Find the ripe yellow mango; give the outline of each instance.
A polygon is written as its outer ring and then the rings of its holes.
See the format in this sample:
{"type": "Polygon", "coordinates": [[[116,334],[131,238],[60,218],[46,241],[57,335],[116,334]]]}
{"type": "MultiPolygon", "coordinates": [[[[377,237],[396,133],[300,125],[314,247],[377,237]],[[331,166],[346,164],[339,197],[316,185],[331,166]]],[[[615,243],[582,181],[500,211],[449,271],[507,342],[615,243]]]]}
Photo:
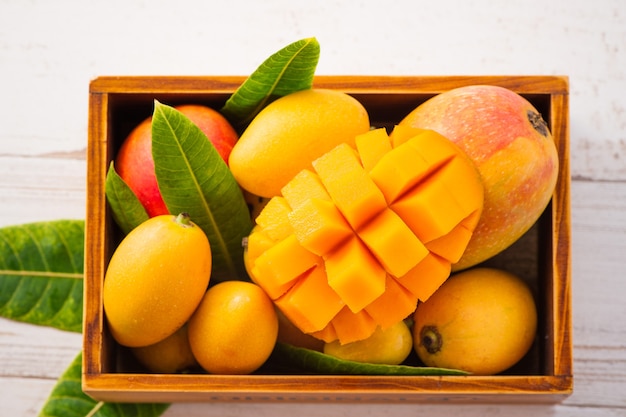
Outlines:
{"type": "Polygon", "coordinates": [[[419,300],[426,301],[450,275],[452,264],[462,256],[480,216],[483,204],[483,186],[475,166],[461,150],[446,138],[431,130],[401,128],[391,139],[384,129],[372,130],[357,137],[356,149],[343,142],[312,162],[313,170],[303,170],[282,188],[284,195],[273,197],[257,219],[257,224],[248,242],[248,251],[259,256],[252,261],[254,280],[270,294],[279,309],[302,331],[327,342],[335,340],[345,343],[368,338],[375,329],[393,325],[410,315],[419,300]],[[255,234],[272,231],[288,222],[292,234],[282,241],[269,242],[270,247],[261,247],[262,238],[255,238],[255,234]],[[281,201],[281,210],[273,209],[281,201]],[[301,264],[302,259],[309,259],[309,263],[301,264]]]}
{"type": "Polygon", "coordinates": [[[111,333],[119,344],[130,347],[139,347],[151,345],[161,341],[176,332],[190,317],[200,302],[209,284],[212,262],[210,243],[202,230],[189,220],[189,216],[183,213],[177,216],[163,215],[151,218],[135,228],[120,243],[113,254],[108,265],[103,286],[103,298],[104,310],[111,333]]]}
{"type": "Polygon", "coordinates": [[[242,134],[229,155],[229,166],[235,178],[242,187],[253,194],[264,197],[272,197],[280,194],[281,188],[299,172],[303,169],[311,167],[311,162],[339,144],[347,143],[354,147],[356,135],[369,131],[370,125],[368,112],[356,99],[345,93],[333,90],[319,89],[308,89],[284,96],[267,105],[253,120],[242,134]]]}

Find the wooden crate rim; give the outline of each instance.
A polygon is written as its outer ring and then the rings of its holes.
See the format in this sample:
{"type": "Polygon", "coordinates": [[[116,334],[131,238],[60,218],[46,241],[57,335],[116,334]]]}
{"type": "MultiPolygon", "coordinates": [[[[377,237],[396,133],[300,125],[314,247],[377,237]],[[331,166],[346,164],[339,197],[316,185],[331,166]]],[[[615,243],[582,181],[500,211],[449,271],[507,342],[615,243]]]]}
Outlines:
{"type": "MultiPolygon", "coordinates": [[[[341,75],[337,76],[327,75],[316,75],[314,79],[314,87],[329,88],[340,86],[346,91],[353,93],[370,93],[385,94],[413,92],[423,94],[436,93],[448,88],[480,83],[501,86],[514,89],[517,93],[528,94],[569,94],[569,77],[565,75],[492,75],[486,76],[442,75],[424,76],[402,75],[341,75]],[[381,92],[381,86],[386,89],[381,92]]],[[[203,91],[202,84],[206,82],[206,91],[231,93],[248,77],[237,75],[196,76],[191,75],[179,76],[168,75],[164,76],[150,76],[132,75],[130,76],[99,76],[90,82],[90,93],[117,93],[130,94],[164,92],[175,94],[203,91]]]]}
{"type": "MultiPolygon", "coordinates": [[[[168,394],[177,401],[200,400],[207,401],[215,397],[226,401],[235,394],[272,397],[288,396],[291,392],[306,397],[364,395],[366,400],[374,400],[383,396],[396,396],[408,401],[420,401],[438,398],[453,401],[455,397],[464,396],[490,400],[513,396],[519,398],[529,393],[529,401],[536,397],[558,402],[573,392],[571,300],[571,234],[569,218],[569,80],[567,76],[391,76],[387,75],[339,76],[315,76],[314,87],[341,89],[349,93],[376,96],[400,94],[420,96],[432,95],[452,88],[479,83],[503,86],[521,94],[550,96],[550,110],[559,109],[550,116],[557,125],[553,136],[561,142],[560,157],[564,163],[560,170],[558,199],[553,200],[553,210],[554,240],[567,245],[560,246],[551,260],[556,282],[551,289],[553,300],[562,302],[563,311],[555,311],[549,319],[555,334],[553,362],[555,373],[546,375],[446,376],[256,375],[236,376],[210,375],[158,375],[102,372],[99,366],[101,359],[92,351],[83,352],[83,390],[98,399],[125,399],[129,401],[152,401],[154,393],[168,394]],[[311,385],[304,388],[289,385],[309,379],[311,385]],[[373,388],[367,385],[374,381],[385,382],[373,388]]],[[[110,97],[144,96],[151,94],[185,95],[204,94],[226,95],[238,88],[246,77],[242,76],[104,76],[95,78],[90,84],[89,184],[100,189],[104,171],[99,165],[104,156],[102,147],[107,141],[102,135],[107,129],[110,97]]],[[[106,226],[97,222],[103,199],[99,197],[97,202],[88,203],[87,233],[91,231],[93,243],[86,240],[86,257],[104,241],[106,226]]],[[[103,312],[94,310],[85,309],[84,346],[102,343],[103,312]]],[[[100,277],[86,276],[85,301],[98,305],[102,302],[93,298],[95,289],[89,289],[87,285],[100,277]]],[[[86,272],[101,269],[100,259],[85,258],[86,272]]]]}

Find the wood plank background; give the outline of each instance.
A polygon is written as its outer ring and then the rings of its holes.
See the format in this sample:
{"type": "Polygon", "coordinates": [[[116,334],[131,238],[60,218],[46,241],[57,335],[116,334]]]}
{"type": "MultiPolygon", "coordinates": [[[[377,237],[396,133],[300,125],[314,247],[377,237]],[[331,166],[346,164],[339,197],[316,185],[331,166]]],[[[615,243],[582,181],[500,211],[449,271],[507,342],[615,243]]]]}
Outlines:
{"type": "MultiPolygon", "coordinates": [[[[64,218],[84,218],[88,82],[98,75],[248,75],[270,53],[297,39],[315,35],[323,48],[317,74],[462,75],[566,75],[570,76],[573,265],[574,394],[560,405],[478,405],[466,406],[436,405],[418,406],[403,405],[265,404],[173,404],[165,416],[236,416],[254,413],[260,416],[377,415],[407,416],[425,414],[483,416],[626,416],[626,281],[622,273],[626,268],[626,76],[626,3],[620,0],[493,1],[489,0],[428,2],[404,0],[387,3],[362,0],[295,2],[288,0],[243,1],[233,0],[215,5],[197,0],[165,1],[120,0],[94,1],[0,0],[0,226],[64,218]]],[[[0,416],[37,416],[56,380],[80,350],[80,335],[0,319],[0,416]]]]}

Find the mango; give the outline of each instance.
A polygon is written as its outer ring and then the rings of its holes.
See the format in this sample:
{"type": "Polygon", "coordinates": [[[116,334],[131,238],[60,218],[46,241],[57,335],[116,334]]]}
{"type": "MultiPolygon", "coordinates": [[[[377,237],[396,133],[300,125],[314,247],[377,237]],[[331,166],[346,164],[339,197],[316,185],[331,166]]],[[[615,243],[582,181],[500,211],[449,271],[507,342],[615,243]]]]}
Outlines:
{"type": "MultiPolygon", "coordinates": [[[[169,213],[158,187],[152,153],[152,117],[148,117],[135,127],[124,140],[115,158],[115,168],[120,176],[136,195],[150,217],[169,213]]],[[[238,139],[238,135],[234,128],[222,114],[207,106],[195,104],[185,104],[174,107],[193,122],[204,133],[214,146],[223,160],[227,163],[233,147],[238,139]]]]}
{"type": "Polygon", "coordinates": [[[369,115],[364,107],[353,97],[345,93],[334,90],[320,89],[307,89],[281,97],[266,106],[252,121],[244,131],[230,153],[229,165],[235,178],[244,189],[255,195],[263,197],[272,197],[281,194],[281,188],[303,169],[307,168],[311,169],[311,162],[340,143],[347,143],[354,146],[356,136],[370,129],[369,115]]]}
{"type": "Polygon", "coordinates": [[[179,330],[188,320],[202,299],[210,280],[212,261],[210,245],[205,233],[190,220],[187,214],[183,213],[177,216],[163,215],[153,217],[133,229],[120,243],[110,259],[105,275],[103,287],[103,302],[106,319],[112,335],[119,344],[129,347],[141,347],[156,344],[179,330]]]}
{"type": "Polygon", "coordinates": [[[450,90],[437,95],[420,105],[404,117],[398,126],[404,129],[417,128],[434,130],[446,137],[464,151],[480,172],[485,192],[483,212],[463,255],[453,266],[454,271],[471,267],[500,253],[521,237],[537,220],[549,203],[556,185],[559,165],[557,149],[547,124],[537,109],[521,95],[503,87],[484,85],[473,85],[450,90]]]}
{"type": "Polygon", "coordinates": [[[521,277],[501,269],[481,267],[476,267],[452,275],[428,301],[419,305],[414,314],[413,339],[415,352],[426,366],[430,366],[464,370],[475,375],[489,375],[498,374],[510,368],[524,357],[537,339],[537,307],[532,290],[521,277]]]}
{"type": "Polygon", "coordinates": [[[452,263],[461,257],[482,212],[484,191],[477,169],[463,151],[443,136],[431,130],[401,128],[394,140],[381,128],[357,136],[356,147],[341,143],[312,162],[313,169],[305,168],[282,188],[284,195],[272,197],[256,220],[256,225],[249,237],[247,253],[254,255],[247,260],[253,271],[254,281],[268,293],[280,311],[302,332],[328,342],[336,340],[343,344],[367,338],[378,328],[385,329],[403,320],[415,310],[418,300],[426,301],[450,275],[452,263]],[[266,238],[277,229],[291,231],[274,239],[266,238]]]}

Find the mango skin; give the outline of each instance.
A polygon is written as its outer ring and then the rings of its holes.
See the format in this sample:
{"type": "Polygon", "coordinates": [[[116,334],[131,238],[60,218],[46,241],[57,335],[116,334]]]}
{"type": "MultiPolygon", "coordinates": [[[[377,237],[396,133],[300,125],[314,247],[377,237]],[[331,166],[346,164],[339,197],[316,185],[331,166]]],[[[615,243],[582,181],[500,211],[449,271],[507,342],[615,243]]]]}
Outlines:
{"type": "Polygon", "coordinates": [[[282,187],[301,170],[305,168],[312,169],[311,162],[339,144],[345,142],[355,147],[355,137],[359,134],[367,132],[370,128],[369,116],[366,110],[354,97],[339,91],[324,89],[309,89],[293,93],[282,97],[269,104],[256,116],[242,134],[232,150],[229,159],[229,168],[242,188],[255,195],[269,198],[280,194],[282,187]]]}
{"type": "Polygon", "coordinates": [[[111,334],[119,344],[129,347],[139,347],[151,345],[161,341],[180,329],[190,317],[200,302],[209,284],[212,261],[209,241],[203,231],[190,220],[186,224],[178,220],[183,216],[161,215],[149,219],[132,230],[120,243],[111,257],[105,275],[103,287],[103,299],[104,311],[111,334]]]}
{"type": "Polygon", "coordinates": [[[485,189],[484,207],[478,224],[462,257],[452,268],[456,271],[469,268],[500,253],[520,238],[538,219],[549,203],[557,182],[559,165],[557,149],[550,131],[537,110],[524,97],[506,88],[487,85],[473,85],[444,92],[424,102],[406,116],[399,124],[413,127],[434,130],[452,141],[462,149],[475,164],[481,176],[485,189]]]}

